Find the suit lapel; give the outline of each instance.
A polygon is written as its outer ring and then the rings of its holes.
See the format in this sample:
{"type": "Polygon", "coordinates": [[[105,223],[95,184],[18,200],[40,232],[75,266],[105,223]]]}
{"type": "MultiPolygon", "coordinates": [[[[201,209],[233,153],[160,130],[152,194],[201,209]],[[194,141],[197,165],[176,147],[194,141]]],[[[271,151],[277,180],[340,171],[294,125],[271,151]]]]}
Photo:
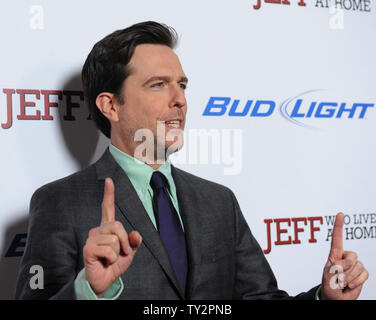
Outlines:
{"type": "Polygon", "coordinates": [[[176,187],[180,214],[181,214],[185,230],[185,235],[188,253],[188,260],[189,266],[186,296],[190,300],[193,296],[195,283],[200,277],[201,250],[200,248],[201,240],[200,223],[199,219],[200,213],[200,201],[199,196],[192,185],[191,181],[187,178],[187,174],[180,170],[172,166],[172,174],[176,187]]]}
{"type": "Polygon", "coordinates": [[[160,264],[169,279],[172,283],[182,299],[184,299],[175,274],[169,259],[166,249],[165,249],[158,232],[151,221],[136,192],[127,176],[113,158],[108,149],[96,164],[98,179],[103,181],[106,177],[110,177],[113,179],[115,187],[115,203],[124,217],[134,229],[140,233],[143,239],[143,243],[146,247],[160,264]]]}

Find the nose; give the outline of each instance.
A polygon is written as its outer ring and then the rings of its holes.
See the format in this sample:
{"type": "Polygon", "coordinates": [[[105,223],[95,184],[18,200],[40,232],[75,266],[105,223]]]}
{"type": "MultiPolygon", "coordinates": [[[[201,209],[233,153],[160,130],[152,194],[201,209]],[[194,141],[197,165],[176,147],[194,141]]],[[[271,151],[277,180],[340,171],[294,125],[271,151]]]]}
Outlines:
{"type": "Polygon", "coordinates": [[[171,95],[170,106],[171,108],[176,107],[181,108],[185,106],[186,106],[186,102],[185,93],[183,88],[181,88],[180,84],[175,84],[177,85],[171,86],[171,95]]]}

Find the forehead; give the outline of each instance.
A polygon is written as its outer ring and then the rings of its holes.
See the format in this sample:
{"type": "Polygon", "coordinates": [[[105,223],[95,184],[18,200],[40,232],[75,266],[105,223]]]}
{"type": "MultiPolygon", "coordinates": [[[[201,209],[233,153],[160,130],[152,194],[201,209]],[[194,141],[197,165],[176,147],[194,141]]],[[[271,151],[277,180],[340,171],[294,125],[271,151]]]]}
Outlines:
{"type": "Polygon", "coordinates": [[[133,75],[137,74],[141,76],[149,76],[157,74],[162,76],[162,73],[179,76],[185,76],[179,59],[173,50],[167,46],[163,45],[155,44],[141,44],[136,47],[131,59],[129,63],[130,70],[133,75]]]}

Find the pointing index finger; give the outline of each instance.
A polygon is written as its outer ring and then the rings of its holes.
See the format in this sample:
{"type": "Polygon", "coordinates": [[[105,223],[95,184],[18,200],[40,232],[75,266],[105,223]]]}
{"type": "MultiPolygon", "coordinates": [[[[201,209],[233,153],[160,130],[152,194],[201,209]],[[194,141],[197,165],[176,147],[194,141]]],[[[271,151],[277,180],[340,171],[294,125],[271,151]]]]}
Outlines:
{"type": "Polygon", "coordinates": [[[105,223],[106,222],[114,222],[115,220],[115,214],[114,195],[114,191],[115,189],[114,184],[111,178],[106,178],[105,181],[104,193],[102,205],[102,217],[101,224],[105,223]]]}
{"type": "Polygon", "coordinates": [[[332,236],[331,248],[330,253],[330,257],[334,260],[333,262],[337,260],[342,259],[343,253],[343,239],[342,232],[343,234],[344,214],[342,213],[338,213],[336,217],[333,229],[332,236]]]}

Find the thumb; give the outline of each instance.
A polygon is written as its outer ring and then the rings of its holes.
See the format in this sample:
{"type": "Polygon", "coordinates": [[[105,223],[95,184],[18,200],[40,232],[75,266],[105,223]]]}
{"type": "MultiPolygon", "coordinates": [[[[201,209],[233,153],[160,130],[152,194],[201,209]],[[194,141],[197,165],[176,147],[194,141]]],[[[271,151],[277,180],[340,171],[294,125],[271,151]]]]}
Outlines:
{"type": "Polygon", "coordinates": [[[333,229],[332,236],[331,247],[329,257],[330,262],[333,263],[338,260],[342,259],[343,253],[343,239],[342,232],[343,234],[344,214],[342,213],[338,213],[336,217],[333,229]]]}
{"type": "Polygon", "coordinates": [[[142,242],[142,238],[140,234],[136,231],[132,231],[129,235],[128,238],[129,244],[130,246],[127,251],[122,254],[119,258],[119,265],[122,273],[126,271],[129,267],[131,264],[136,253],[142,242]]]}
{"type": "Polygon", "coordinates": [[[138,231],[132,231],[129,235],[128,237],[129,243],[134,252],[135,251],[140,247],[140,246],[142,242],[142,238],[138,231]]]}

